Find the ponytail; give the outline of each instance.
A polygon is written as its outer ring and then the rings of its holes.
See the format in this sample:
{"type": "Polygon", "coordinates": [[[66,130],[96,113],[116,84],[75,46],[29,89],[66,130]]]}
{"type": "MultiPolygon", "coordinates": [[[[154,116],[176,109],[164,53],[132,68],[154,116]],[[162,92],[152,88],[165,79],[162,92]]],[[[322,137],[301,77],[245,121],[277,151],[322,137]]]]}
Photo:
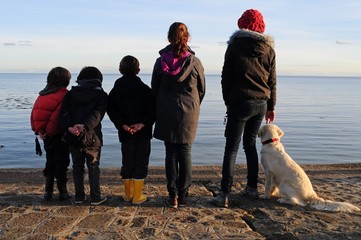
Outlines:
{"type": "Polygon", "coordinates": [[[190,36],[187,27],[184,23],[178,22],[174,22],[170,27],[168,33],[168,41],[171,43],[174,56],[179,58],[180,57],[186,52],[187,52],[188,47],[187,43],[190,36]]]}

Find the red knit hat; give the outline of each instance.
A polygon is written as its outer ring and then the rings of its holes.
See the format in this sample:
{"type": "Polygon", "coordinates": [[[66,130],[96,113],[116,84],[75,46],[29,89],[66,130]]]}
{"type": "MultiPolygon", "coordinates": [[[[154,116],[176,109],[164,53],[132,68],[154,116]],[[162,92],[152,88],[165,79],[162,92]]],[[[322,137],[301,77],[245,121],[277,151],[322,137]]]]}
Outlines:
{"type": "Polygon", "coordinates": [[[238,27],[241,29],[246,29],[257,32],[262,33],[265,31],[265,23],[264,23],[262,14],[257,10],[253,9],[248,9],[250,10],[246,10],[238,20],[238,27]]]}

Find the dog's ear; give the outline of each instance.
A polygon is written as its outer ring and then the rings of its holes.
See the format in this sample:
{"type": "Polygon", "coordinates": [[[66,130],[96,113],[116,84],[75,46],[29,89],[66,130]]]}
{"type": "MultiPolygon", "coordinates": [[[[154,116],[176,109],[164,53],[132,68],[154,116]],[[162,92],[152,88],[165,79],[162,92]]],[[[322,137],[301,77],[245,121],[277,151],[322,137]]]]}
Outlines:
{"type": "Polygon", "coordinates": [[[285,134],[284,133],[278,126],[277,128],[277,132],[279,137],[281,137],[285,134]]]}

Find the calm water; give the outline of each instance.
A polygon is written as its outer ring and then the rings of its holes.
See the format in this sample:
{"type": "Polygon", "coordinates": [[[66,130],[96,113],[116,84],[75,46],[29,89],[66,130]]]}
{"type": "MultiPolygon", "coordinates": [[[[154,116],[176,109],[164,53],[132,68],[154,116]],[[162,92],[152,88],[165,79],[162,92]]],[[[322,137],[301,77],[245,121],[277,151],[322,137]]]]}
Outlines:
{"type": "MultiPolygon", "coordinates": [[[[361,78],[327,77],[278,77],[278,100],[276,108],[276,124],[282,128],[286,135],[281,139],[287,151],[299,164],[323,164],[361,162],[361,104],[361,78]]],[[[34,135],[30,127],[29,119],[32,106],[40,90],[45,86],[46,74],[0,74],[0,168],[43,168],[46,156],[38,157],[35,153],[34,135]]],[[[208,75],[206,79],[207,83],[207,92],[202,107],[197,137],[193,147],[193,165],[221,165],[225,140],[223,136],[224,129],[223,120],[225,113],[220,87],[220,76],[208,75]]],[[[117,138],[117,133],[106,114],[103,122],[104,146],[102,151],[101,166],[106,167],[120,166],[120,145],[117,138]]],[[[153,139],[150,165],[164,165],[164,143],[153,139]]],[[[103,83],[105,91],[109,92],[118,76],[117,74],[105,74],[103,83]]],[[[245,163],[243,149],[240,148],[237,163],[245,163]]],[[[149,84],[151,75],[140,75],[144,82],[149,84]]],[[[74,85],[75,73],[70,85],[74,85]]]]}

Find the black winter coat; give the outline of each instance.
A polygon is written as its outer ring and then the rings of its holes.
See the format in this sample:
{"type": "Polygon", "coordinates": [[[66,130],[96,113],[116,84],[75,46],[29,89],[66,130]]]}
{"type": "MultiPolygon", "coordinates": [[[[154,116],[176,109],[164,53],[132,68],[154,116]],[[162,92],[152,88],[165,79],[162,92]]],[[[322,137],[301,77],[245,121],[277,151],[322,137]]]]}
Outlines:
{"type": "Polygon", "coordinates": [[[233,103],[255,99],[262,99],[267,100],[267,110],[274,110],[276,102],[276,69],[275,52],[273,48],[273,38],[267,35],[247,30],[242,29],[235,32],[230,38],[228,42],[228,47],[225,54],[225,58],[222,73],[222,81],[221,79],[223,99],[226,106],[233,103]]]}
{"type": "MultiPolygon", "coordinates": [[[[204,70],[201,62],[194,54],[194,52],[189,49],[190,54],[182,64],[180,72],[174,76],[166,74],[163,71],[161,64],[161,58],[157,59],[154,66],[151,85],[153,93],[156,98],[156,119],[154,133],[154,137],[165,142],[183,144],[192,143],[195,139],[200,111],[200,106],[205,94],[205,81],[204,70]]],[[[160,51],[160,55],[171,50],[171,46],[169,45],[160,51]]]]}
{"type": "Polygon", "coordinates": [[[91,139],[92,143],[89,147],[97,147],[103,145],[103,138],[101,129],[102,127],[101,122],[105,114],[107,105],[107,94],[101,87],[101,81],[97,79],[92,79],[90,80],[81,80],[78,86],[72,87],[70,91],[66,94],[64,98],[60,115],[60,124],[64,132],[67,132],[68,127],[72,127],[76,124],[84,124],[86,130],[85,135],[87,139],[91,139]]]}
{"type": "Polygon", "coordinates": [[[143,83],[140,78],[135,75],[125,75],[117,80],[109,94],[107,112],[110,119],[114,124],[118,131],[119,141],[135,139],[152,139],[152,126],[155,120],[155,101],[149,86],[143,83]],[[121,128],[125,124],[129,126],[137,123],[142,123],[146,126],[139,131],[132,135],[121,128]]]}

